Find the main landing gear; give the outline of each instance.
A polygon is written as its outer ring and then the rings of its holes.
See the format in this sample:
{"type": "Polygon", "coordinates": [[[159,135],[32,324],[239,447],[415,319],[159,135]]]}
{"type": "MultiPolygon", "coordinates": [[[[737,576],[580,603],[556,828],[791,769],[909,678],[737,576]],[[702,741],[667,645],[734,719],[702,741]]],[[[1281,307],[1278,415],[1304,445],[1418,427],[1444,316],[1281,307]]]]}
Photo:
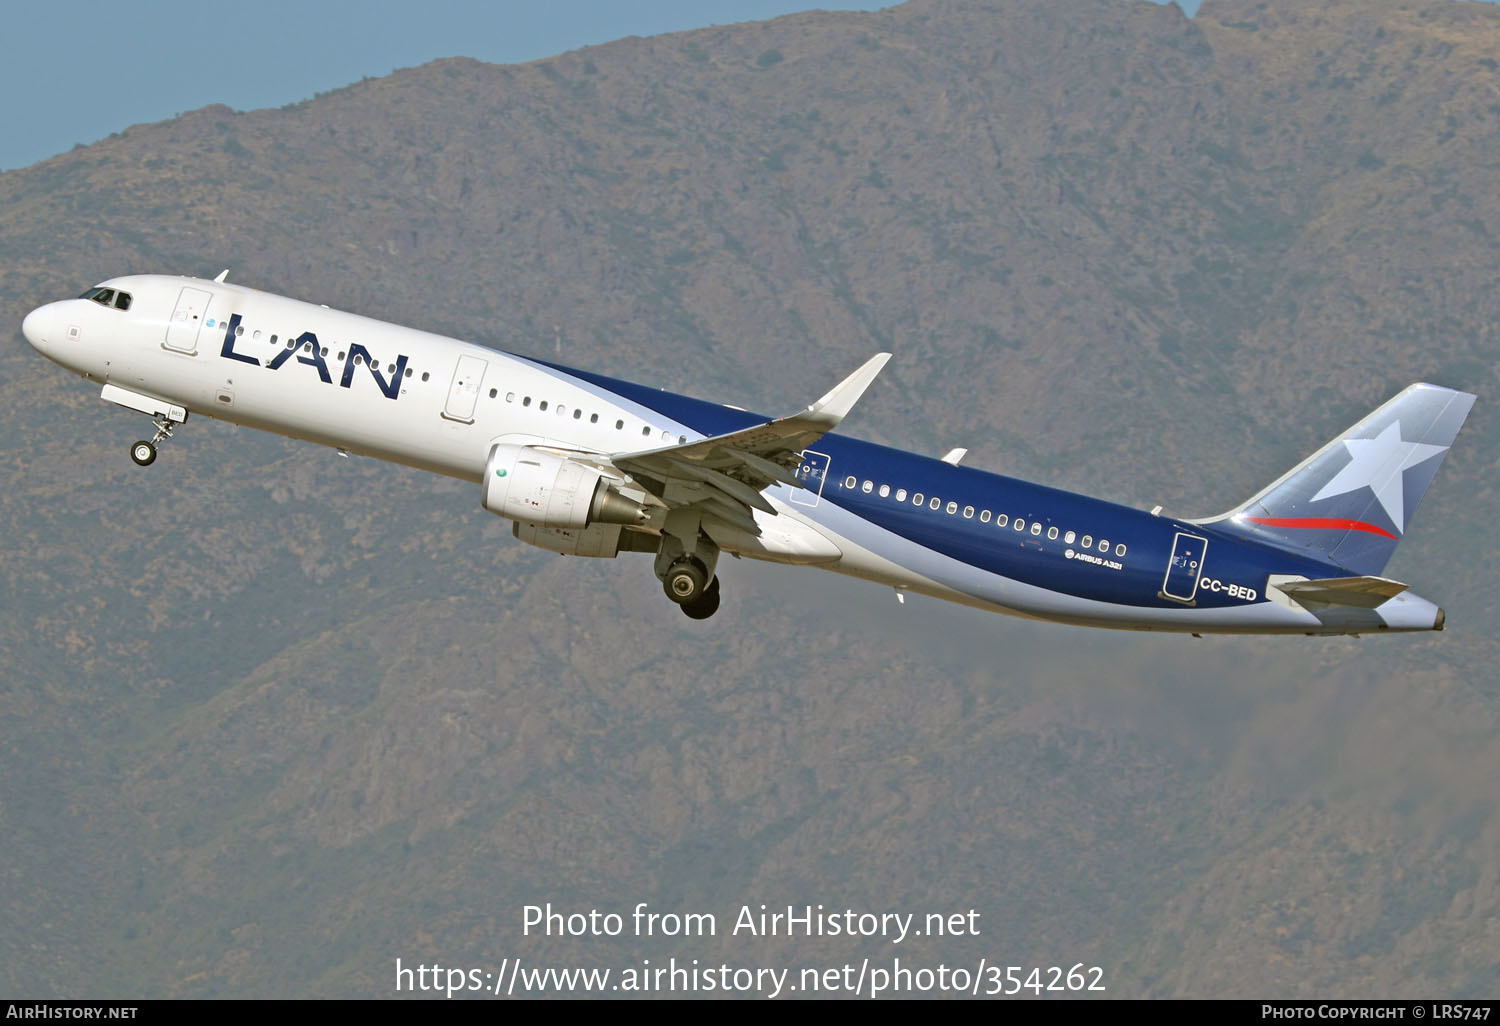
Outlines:
{"type": "Polygon", "coordinates": [[[159,416],[153,419],[153,423],[157,429],[151,441],[139,440],[132,445],[130,454],[133,461],[138,465],[143,467],[151,465],[157,457],[157,446],[172,435],[173,423],[164,416],[159,416]]]}
{"type": "Polygon", "coordinates": [[[720,584],[717,576],[709,577],[706,569],[697,558],[685,558],[671,564],[663,580],[663,586],[668,598],[679,605],[688,617],[697,620],[707,619],[718,610],[720,603],[720,584]]]}
{"type": "Polygon", "coordinates": [[[702,620],[709,618],[718,610],[720,603],[720,586],[715,570],[719,554],[718,546],[700,531],[699,515],[691,509],[674,509],[666,519],[655,563],[655,571],[662,583],[665,594],[691,619],[702,620]]]}

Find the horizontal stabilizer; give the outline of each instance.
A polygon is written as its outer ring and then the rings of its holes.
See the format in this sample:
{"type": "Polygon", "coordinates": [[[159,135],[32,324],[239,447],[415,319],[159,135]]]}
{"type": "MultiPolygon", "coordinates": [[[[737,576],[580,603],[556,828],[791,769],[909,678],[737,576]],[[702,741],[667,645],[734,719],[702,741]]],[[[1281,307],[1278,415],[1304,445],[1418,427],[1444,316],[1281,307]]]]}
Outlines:
{"type": "Polygon", "coordinates": [[[1308,580],[1297,579],[1278,581],[1273,576],[1271,585],[1301,604],[1313,603],[1375,609],[1407,589],[1408,585],[1386,578],[1370,576],[1308,580]]]}

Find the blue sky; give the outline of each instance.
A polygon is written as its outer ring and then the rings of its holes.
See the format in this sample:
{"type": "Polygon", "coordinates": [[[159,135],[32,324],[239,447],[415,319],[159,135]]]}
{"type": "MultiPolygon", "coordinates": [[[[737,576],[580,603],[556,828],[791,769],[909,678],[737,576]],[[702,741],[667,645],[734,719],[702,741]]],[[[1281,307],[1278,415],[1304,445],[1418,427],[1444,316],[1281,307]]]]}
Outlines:
{"type": "MultiPolygon", "coordinates": [[[[125,4],[103,0],[36,0],[7,5],[0,91],[6,103],[0,134],[0,170],[25,166],[137,123],[152,122],[216,102],[243,109],[281,106],[336,87],[442,57],[467,56],[494,62],[526,61],[613,39],[766,18],[804,9],[878,9],[892,0],[482,0],[260,0],[252,4],[225,4],[209,0],[136,0],[125,4]]],[[[1178,0],[1185,11],[1195,12],[1200,0],[1178,0]]]]}

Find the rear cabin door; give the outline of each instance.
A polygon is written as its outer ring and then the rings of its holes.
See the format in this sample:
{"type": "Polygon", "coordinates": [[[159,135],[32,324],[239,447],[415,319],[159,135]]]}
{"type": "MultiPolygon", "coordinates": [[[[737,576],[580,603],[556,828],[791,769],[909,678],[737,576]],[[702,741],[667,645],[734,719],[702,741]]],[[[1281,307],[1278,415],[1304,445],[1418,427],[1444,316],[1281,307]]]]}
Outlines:
{"type": "Polygon", "coordinates": [[[191,287],[183,287],[168,324],[163,344],[165,348],[180,352],[190,353],[195,352],[200,332],[205,325],[208,309],[212,296],[211,292],[191,287]]]}
{"type": "Polygon", "coordinates": [[[444,418],[472,424],[483,377],[487,367],[487,361],[474,356],[464,355],[459,357],[443,414],[444,418]]]}
{"type": "Polygon", "coordinates": [[[1207,539],[1178,531],[1175,537],[1173,549],[1162,590],[1165,597],[1181,602],[1192,602],[1195,596],[1206,550],[1207,539]]]}

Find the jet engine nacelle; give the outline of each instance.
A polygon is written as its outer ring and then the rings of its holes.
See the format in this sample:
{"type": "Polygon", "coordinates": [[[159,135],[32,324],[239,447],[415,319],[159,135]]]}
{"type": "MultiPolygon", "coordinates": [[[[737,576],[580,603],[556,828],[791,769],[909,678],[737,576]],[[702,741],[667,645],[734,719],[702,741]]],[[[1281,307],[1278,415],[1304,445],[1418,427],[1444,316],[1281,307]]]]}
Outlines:
{"type": "Polygon", "coordinates": [[[525,543],[551,551],[569,555],[600,558],[615,558],[620,550],[622,529],[619,525],[599,524],[581,529],[548,528],[518,521],[513,523],[513,535],[525,543]]]}
{"type": "Polygon", "coordinates": [[[492,449],[484,471],[483,504],[487,510],[517,521],[542,527],[579,530],[598,524],[633,525],[642,523],[648,518],[644,506],[617,491],[599,471],[575,461],[545,453],[531,447],[511,444],[496,444],[492,449]]]}

